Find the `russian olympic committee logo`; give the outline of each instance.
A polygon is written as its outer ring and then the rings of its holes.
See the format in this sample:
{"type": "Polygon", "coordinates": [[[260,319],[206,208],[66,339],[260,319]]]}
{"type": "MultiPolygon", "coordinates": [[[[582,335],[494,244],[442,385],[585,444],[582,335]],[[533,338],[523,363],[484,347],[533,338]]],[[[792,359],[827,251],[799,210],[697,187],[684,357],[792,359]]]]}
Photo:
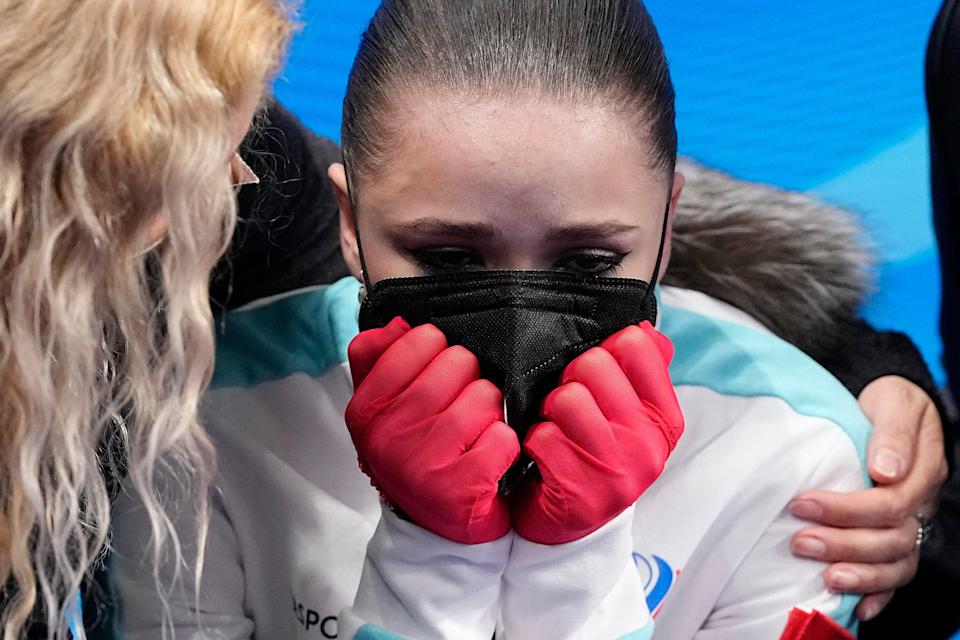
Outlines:
{"type": "Polygon", "coordinates": [[[648,608],[652,616],[656,617],[669,592],[674,585],[680,574],[680,570],[674,570],[666,560],[657,555],[647,556],[634,552],[633,557],[634,562],[644,582],[644,587],[648,608]]]}

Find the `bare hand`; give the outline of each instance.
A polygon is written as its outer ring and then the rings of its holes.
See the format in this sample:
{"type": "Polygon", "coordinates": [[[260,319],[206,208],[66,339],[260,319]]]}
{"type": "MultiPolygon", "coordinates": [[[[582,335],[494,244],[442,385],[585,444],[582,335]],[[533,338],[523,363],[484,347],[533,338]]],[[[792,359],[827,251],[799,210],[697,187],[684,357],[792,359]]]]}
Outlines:
{"type": "Polygon", "coordinates": [[[868,449],[868,470],[877,487],[852,493],[813,491],[798,496],[791,505],[793,515],[821,525],[801,530],[792,540],[792,550],[797,555],[834,563],[825,574],[825,582],[832,591],[865,594],[856,612],[863,621],[877,616],[893,597],[894,590],[910,582],[917,572],[916,538],[918,527],[917,515],[932,517],[936,510],[938,491],[948,476],[941,421],[932,399],[918,386],[899,376],[887,376],[876,380],[865,388],[859,399],[862,410],[875,427],[868,449]]]}

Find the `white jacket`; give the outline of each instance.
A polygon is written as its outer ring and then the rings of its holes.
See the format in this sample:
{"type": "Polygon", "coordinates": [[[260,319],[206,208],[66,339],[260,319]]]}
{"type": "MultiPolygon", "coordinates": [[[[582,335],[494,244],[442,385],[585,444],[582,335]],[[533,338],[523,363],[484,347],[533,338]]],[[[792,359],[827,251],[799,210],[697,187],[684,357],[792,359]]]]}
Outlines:
{"type": "MultiPolygon", "coordinates": [[[[663,287],[659,329],[672,339],[677,353],[670,371],[686,420],[686,430],[661,477],[630,510],[582,541],[551,547],[532,544],[511,533],[499,541],[473,547],[451,543],[382,510],[376,493],[360,470],[342,415],[352,392],[345,347],[357,332],[357,282],[351,278],[327,287],[295,292],[228,315],[220,325],[217,373],[203,406],[204,423],[218,446],[219,466],[201,592],[196,599],[187,574],[169,600],[177,638],[279,639],[420,637],[489,640],[497,629],[497,638],[636,638],[718,640],[777,639],[793,607],[821,610],[852,629],[857,598],[829,594],[821,580],[825,564],[792,556],[789,537],[805,525],[786,511],[790,499],[807,489],[856,490],[868,485],[864,462],[869,426],[854,400],[825,370],[743,313],[702,293],[663,287]]],[[[119,599],[124,638],[160,638],[163,615],[146,551],[149,529],[135,502],[126,495],[116,505],[112,575],[119,599]]],[[[191,520],[185,514],[177,523],[190,558],[191,520]]]]}

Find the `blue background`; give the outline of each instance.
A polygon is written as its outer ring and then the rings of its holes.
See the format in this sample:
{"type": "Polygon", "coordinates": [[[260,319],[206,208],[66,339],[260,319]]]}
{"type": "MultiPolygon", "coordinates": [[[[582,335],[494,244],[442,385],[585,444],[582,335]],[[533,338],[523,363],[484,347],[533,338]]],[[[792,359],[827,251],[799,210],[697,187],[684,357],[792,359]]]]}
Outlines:
{"type": "MultiPolygon", "coordinates": [[[[925,103],[923,96],[923,59],[928,35],[940,0],[804,0],[800,3],[769,0],[648,0],[647,5],[661,30],[677,86],[681,152],[740,177],[810,192],[857,211],[879,254],[878,288],[865,313],[876,325],[904,330],[916,340],[942,382],[937,320],[940,287],[930,214],[925,103]]],[[[378,2],[370,0],[306,0],[302,13],[304,27],[294,43],[289,63],[276,85],[277,95],[317,132],[338,139],[341,101],[349,68],[362,31],[378,2]]]]}

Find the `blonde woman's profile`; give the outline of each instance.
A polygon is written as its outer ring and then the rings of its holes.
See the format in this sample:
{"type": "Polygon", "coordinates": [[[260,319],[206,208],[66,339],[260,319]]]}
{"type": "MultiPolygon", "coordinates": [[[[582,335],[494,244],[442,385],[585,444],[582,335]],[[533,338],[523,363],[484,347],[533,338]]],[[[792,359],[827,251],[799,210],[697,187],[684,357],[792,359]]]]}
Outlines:
{"type": "Polygon", "coordinates": [[[0,619],[3,639],[20,638],[34,615],[50,637],[68,637],[67,605],[106,547],[111,502],[103,468],[123,468],[149,515],[154,562],[167,549],[179,558],[181,545],[159,505],[156,471],[171,471],[191,487],[198,522],[204,522],[206,484],[213,472],[213,448],[196,419],[197,402],[209,378],[213,360],[213,331],[207,291],[209,272],[226,245],[236,217],[232,183],[244,178],[233,154],[246,133],[270,77],[278,67],[292,28],[290,8],[280,0],[0,0],[0,586],[0,619]]]}

